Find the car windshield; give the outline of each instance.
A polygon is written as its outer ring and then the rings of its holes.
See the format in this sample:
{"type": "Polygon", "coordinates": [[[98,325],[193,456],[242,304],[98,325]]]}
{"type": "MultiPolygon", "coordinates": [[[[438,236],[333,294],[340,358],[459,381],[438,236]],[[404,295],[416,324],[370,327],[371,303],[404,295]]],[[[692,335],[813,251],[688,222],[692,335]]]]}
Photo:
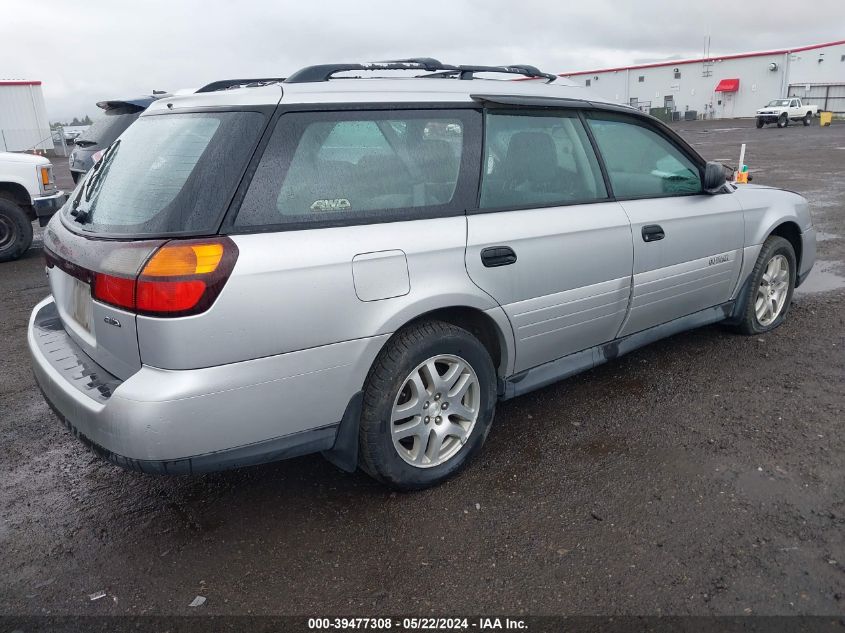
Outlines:
{"type": "Polygon", "coordinates": [[[789,104],[789,100],[774,100],[770,101],[767,105],[767,107],[787,107],[789,104]]]}
{"type": "Polygon", "coordinates": [[[206,232],[215,230],[263,126],[264,116],[254,112],[218,112],[198,114],[170,114],[142,117],[116,140],[103,155],[69,199],[62,212],[71,225],[88,233],[147,236],[191,232],[206,232]]]}

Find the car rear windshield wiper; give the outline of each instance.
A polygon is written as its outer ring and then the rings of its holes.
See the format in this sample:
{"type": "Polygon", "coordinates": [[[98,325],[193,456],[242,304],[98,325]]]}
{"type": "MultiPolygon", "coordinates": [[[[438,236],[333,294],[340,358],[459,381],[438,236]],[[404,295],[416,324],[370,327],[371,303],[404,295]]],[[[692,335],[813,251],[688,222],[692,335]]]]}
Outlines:
{"type": "Polygon", "coordinates": [[[97,143],[97,141],[89,140],[81,140],[77,139],[75,142],[76,145],[82,147],[90,146],[98,144],[97,143]]]}
{"type": "Polygon", "coordinates": [[[75,221],[81,224],[84,224],[90,221],[90,211],[87,209],[83,209],[75,208],[70,211],[70,215],[74,218],[75,221]]]}

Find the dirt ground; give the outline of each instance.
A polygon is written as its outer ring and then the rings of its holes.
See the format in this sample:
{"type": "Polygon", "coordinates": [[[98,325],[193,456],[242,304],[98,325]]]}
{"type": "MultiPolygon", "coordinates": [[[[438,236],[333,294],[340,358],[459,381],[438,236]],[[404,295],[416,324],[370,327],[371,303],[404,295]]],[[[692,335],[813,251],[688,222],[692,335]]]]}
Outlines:
{"type": "Polygon", "coordinates": [[[708,158],[736,163],[740,142],[748,142],[747,160],[755,181],[799,191],[810,200],[820,237],[818,263],[782,328],[763,337],[741,337],[714,326],[673,337],[574,378],[500,405],[486,448],[461,476],[438,488],[414,494],[392,494],[362,474],[346,475],[318,456],[206,476],[161,477],[123,471],[89,454],[52,415],[33,382],[25,341],[26,320],[33,305],[48,293],[39,241],[24,258],[0,269],[0,614],[355,614],[372,616],[390,614],[808,614],[845,615],[845,204],[845,125],[755,129],[750,120],[679,123],[675,128],[708,158]],[[188,607],[197,595],[208,599],[202,607],[188,607]],[[107,597],[93,601],[88,596],[101,590],[107,597]]]}

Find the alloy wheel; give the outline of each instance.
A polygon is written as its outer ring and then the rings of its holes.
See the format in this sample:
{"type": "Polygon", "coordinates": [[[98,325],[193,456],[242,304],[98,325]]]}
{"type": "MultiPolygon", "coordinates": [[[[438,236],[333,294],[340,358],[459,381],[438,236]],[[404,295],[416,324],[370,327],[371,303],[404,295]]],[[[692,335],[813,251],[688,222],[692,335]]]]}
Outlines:
{"type": "Polygon", "coordinates": [[[776,254],[769,260],[760,283],[755,300],[755,311],[758,322],[764,327],[772,324],[782,312],[789,291],[790,281],[789,262],[784,255],[776,254]]]}
{"type": "Polygon", "coordinates": [[[480,383],[475,371],[468,362],[458,356],[445,354],[431,357],[418,365],[406,378],[394,402],[391,414],[390,430],[394,448],[403,460],[414,467],[429,468],[442,464],[456,455],[467,441],[478,419],[481,401],[480,383]]]}

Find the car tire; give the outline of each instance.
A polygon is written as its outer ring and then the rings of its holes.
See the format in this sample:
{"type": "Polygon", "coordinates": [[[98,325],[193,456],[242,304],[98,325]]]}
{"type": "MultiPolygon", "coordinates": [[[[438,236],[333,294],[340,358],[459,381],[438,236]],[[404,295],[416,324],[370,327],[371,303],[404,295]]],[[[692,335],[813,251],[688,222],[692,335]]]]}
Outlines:
{"type": "Polygon", "coordinates": [[[781,325],[785,319],[789,309],[797,278],[797,268],[795,252],[790,242],[780,236],[770,236],[764,243],[749,279],[748,286],[745,290],[743,315],[737,325],[738,332],[748,335],[755,335],[770,331],[781,325]]]}
{"type": "Polygon", "coordinates": [[[81,175],[79,172],[71,171],[71,177],[73,181],[74,184],[77,184],[79,180],[81,175]]]}
{"type": "Polygon", "coordinates": [[[803,122],[804,126],[809,126],[811,123],[812,117],[812,113],[808,111],[803,119],[803,122]]]}
{"type": "Polygon", "coordinates": [[[763,128],[764,124],[763,120],[759,118],[757,119],[756,120],[756,126],[758,129],[763,128]]]}
{"type": "Polygon", "coordinates": [[[784,127],[788,126],[789,121],[788,117],[786,113],[784,113],[779,116],[777,123],[777,127],[782,128],[786,128],[784,127]]]}
{"type": "Polygon", "coordinates": [[[359,463],[364,471],[382,483],[399,490],[416,490],[436,485],[460,471],[483,444],[491,427],[497,398],[495,369],[489,352],[482,343],[467,330],[449,323],[431,320],[413,324],[396,333],[377,357],[365,382],[359,434],[359,463]]]}
{"type": "Polygon", "coordinates": [[[18,258],[23,255],[32,243],[33,235],[32,223],[22,208],[13,201],[0,197],[0,262],[10,261],[18,258]]]}

